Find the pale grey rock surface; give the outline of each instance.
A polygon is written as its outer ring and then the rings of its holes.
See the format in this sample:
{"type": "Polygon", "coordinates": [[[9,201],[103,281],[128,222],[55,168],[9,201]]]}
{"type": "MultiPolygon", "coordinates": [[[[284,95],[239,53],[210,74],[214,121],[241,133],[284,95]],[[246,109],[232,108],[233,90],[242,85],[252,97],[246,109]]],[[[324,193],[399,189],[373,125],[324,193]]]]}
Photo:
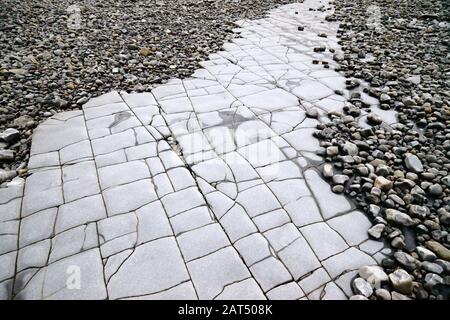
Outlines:
{"type": "Polygon", "coordinates": [[[314,154],[320,145],[312,133],[331,103],[341,104],[349,95],[342,86],[342,75],[311,62],[322,58],[333,64],[331,52],[313,53],[313,46],[322,45],[339,50],[336,37],[337,23],[325,22],[326,12],[307,10],[322,6],[327,1],[307,0],[301,4],[291,4],[272,10],[266,18],[256,21],[238,21],[240,37],[224,45],[223,50],[212,54],[188,80],[173,79],[147,93],[129,94],[122,92],[112,92],[88,101],[80,111],[57,114],[40,124],[33,138],[30,162],[31,175],[25,180],[0,190],[0,283],[4,286],[14,280],[14,291],[1,291],[2,297],[21,299],[343,299],[351,297],[349,275],[365,265],[377,265],[375,257],[384,247],[368,243],[367,220],[345,197],[334,193],[319,172],[322,159],[314,154]],[[81,290],[72,290],[66,281],[72,274],[74,286],[80,280],[81,290]],[[336,87],[345,91],[343,97],[333,94],[336,87]],[[317,119],[315,112],[306,117],[306,109],[317,108],[317,119]],[[304,32],[298,32],[298,24],[307,26],[304,32]],[[326,38],[316,36],[322,32],[328,33],[326,38]]]}

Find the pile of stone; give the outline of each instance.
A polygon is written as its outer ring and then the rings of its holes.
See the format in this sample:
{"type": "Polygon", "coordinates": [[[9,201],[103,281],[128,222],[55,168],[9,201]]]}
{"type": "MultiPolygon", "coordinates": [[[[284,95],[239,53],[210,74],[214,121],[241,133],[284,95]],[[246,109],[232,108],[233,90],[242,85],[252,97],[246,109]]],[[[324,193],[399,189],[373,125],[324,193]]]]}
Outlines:
{"type": "Polygon", "coordinates": [[[316,135],[321,141],[321,152],[327,162],[323,167],[323,174],[332,184],[333,191],[349,195],[372,218],[374,226],[367,232],[375,239],[384,239],[394,250],[394,254],[381,262],[382,268],[362,269],[353,283],[354,299],[450,299],[450,101],[448,65],[450,33],[448,26],[449,3],[445,1],[353,1],[343,0],[335,3],[336,7],[335,13],[326,19],[341,21],[339,32],[343,53],[334,56],[340,64],[340,69],[348,78],[365,80],[370,86],[363,91],[379,100],[381,109],[396,109],[399,123],[389,126],[361,100],[359,93],[354,93],[342,112],[333,111],[328,114],[331,122],[319,125],[316,135]],[[360,126],[358,122],[364,113],[368,126],[360,126]],[[370,277],[374,277],[378,280],[374,283],[370,277]]]}
{"type": "Polygon", "coordinates": [[[24,144],[20,142],[20,133],[17,129],[9,128],[4,131],[0,133],[0,184],[1,184],[12,179],[18,175],[18,173],[23,173],[22,171],[25,166],[25,164],[16,169],[11,169],[11,163],[14,159],[16,154],[22,149],[24,144]]]}
{"type": "Polygon", "coordinates": [[[262,16],[272,8],[295,0],[247,0],[233,1],[211,0],[173,0],[169,1],[153,0],[86,0],[82,1],[62,0],[58,1],[48,0],[35,1],[31,0],[5,0],[1,2],[0,21],[0,132],[12,127],[20,130],[22,143],[26,143],[23,150],[15,150],[14,159],[7,166],[17,170],[26,163],[30,145],[29,133],[39,122],[58,112],[79,108],[92,97],[101,95],[115,89],[136,92],[149,91],[155,84],[163,82],[172,77],[181,78],[189,76],[199,67],[199,62],[205,60],[209,53],[218,51],[224,42],[233,36],[234,21],[242,19],[254,19],[262,16]]]}
{"type": "MultiPolygon", "coordinates": [[[[316,135],[321,141],[321,152],[327,161],[323,167],[323,174],[331,183],[334,192],[347,194],[355,199],[357,204],[372,218],[374,225],[368,232],[373,239],[386,239],[396,251],[392,258],[387,258],[381,263],[389,275],[391,288],[396,289],[393,279],[399,274],[408,271],[415,284],[415,290],[401,290],[397,292],[419,298],[436,298],[449,293],[441,290],[450,284],[450,237],[449,233],[450,219],[449,205],[450,201],[450,186],[449,163],[445,156],[436,157],[436,151],[431,159],[428,154],[420,151],[427,145],[410,143],[418,139],[418,133],[404,124],[397,124],[390,127],[378,125],[371,128],[361,129],[355,118],[355,110],[360,110],[353,105],[346,105],[342,114],[338,112],[329,112],[330,123],[319,125],[316,135]],[[434,163],[443,162],[447,165],[437,169],[434,163]]],[[[443,146],[434,146],[437,150],[443,146]]]]}

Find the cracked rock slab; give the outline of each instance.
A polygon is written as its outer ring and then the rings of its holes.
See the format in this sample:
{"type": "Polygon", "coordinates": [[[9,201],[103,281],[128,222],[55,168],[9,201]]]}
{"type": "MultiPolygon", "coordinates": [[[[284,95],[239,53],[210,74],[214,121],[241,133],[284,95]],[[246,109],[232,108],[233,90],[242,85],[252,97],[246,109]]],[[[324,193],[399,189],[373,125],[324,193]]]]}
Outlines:
{"type": "Polygon", "coordinates": [[[109,298],[114,299],[151,294],[163,291],[190,279],[179,250],[173,237],[169,237],[143,244],[137,247],[131,255],[125,260],[120,268],[110,279],[108,286],[109,298]]]}
{"type": "Polygon", "coordinates": [[[238,21],[240,37],[224,45],[222,51],[212,54],[189,79],[173,79],[154,88],[151,92],[131,94],[115,91],[90,100],[79,110],[54,115],[38,126],[34,133],[29,164],[30,174],[25,181],[16,178],[0,191],[0,298],[23,299],[344,299],[351,295],[350,288],[353,272],[363,265],[375,265],[384,255],[383,244],[367,238],[368,219],[344,196],[333,193],[317,169],[324,160],[315,153],[320,144],[312,134],[326,112],[343,107],[350,94],[345,87],[345,78],[334,70],[311,62],[319,58],[336,67],[330,52],[315,53],[313,48],[320,44],[340,52],[336,36],[338,23],[325,21],[326,12],[308,10],[329,4],[316,0],[306,0],[302,3],[281,6],[269,12],[266,18],[255,21],[238,21]],[[297,29],[300,22],[306,28],[301,32],[297,29]],[[326,31],[328,39],[317,36],[326,31]],[[317,111],[317,118],[306,117],[317,111]],[[342,96],[334,93],[336,89],[342,90],[342,96]]]}

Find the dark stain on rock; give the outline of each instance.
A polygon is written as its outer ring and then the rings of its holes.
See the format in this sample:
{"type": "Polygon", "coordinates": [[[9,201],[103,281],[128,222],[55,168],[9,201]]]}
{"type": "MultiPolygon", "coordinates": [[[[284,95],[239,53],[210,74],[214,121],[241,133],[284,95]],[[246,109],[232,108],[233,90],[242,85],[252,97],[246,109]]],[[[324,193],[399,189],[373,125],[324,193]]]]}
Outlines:
{"type": "Polygon", "coordinates": [[[126,111],[122,111],[114,115],[114,120],[109,126],[110,129],[115,126],[124,121],[130,118],[131,116],[130,112],[126,111]]]}

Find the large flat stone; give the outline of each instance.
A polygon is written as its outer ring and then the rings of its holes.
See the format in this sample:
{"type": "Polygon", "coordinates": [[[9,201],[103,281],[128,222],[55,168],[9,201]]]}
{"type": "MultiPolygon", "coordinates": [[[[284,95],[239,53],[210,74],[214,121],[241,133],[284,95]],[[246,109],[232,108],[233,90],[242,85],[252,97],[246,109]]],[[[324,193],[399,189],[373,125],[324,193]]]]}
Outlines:
{"type": "Polygon", "coordinates": [[[53,170],[48,170],[34,173],[26,179],[25,192],[22,206],[22,217],[39,211],[63,204],[63,196],[61,184],[61,169],[55,169],[53,170]]]}
{"type": "Polygon", "coordinates": [[[132,161],[100,168],[98,171],[99,173],[99,178],[102,189],[106,189],[114,186],[121,185],[135,181],[148,178],[150,177],[150,173],[145,161],[139,160],[135,160],[137,161],[132,161]]]}
{"type": "Polygon", "coordinates": [[[150,241],[160,238],[173,235],[172,229],[167,216],[162,206],[160,201],[156,201],[142,207],[136,211],[136,216],[138,220],[137,228],[138,238],[137,240],[138,244],[144,243],[150,241]]]}
{"type": "Polygon", "coordinates": [[[53,233],[57,211],[56,207],[50,209],[44,210],[23,218],[21,222],[21,230],[19,238],[19,246],[22,247],[41,240],[49,238],[53,233]]]}
{"type": "Polygon", "coordinates": [[[129,212],[137,209],[157,199],[153,184],[150,179],[146,179],[110,188],[102,193],[105,201],[107,212],[109,216],[129,212]]]}
{"type": "Polygon", "coordinates": [[[258,215],[264,213],[280,208],[280,204],[272,193],[266,185],[261,185],[251,188],[239,193],[238,198],[235,200],[242,205],[250,217],[253,217],[258,215]]]}
{"type": "Polygon", "coordinates": [[[267,300],[263,292],[254,279],[247,279],[240,282],[234,283],[229,285],[225,287],[222,293],[215,298],[215,300],[267,300]]]}
{"type": "Polygon", "coordinates": [[[260,284],[261,288],[266,292],[274,287],[293,279],[292,276],[279,260],[273,257],[269,257],[269,258],[257,263],[250,268],[250,270],[259,284],[260,284]]]}
{"type": "Polygon", "coordinates": [[[57,151],[69,145],[88,139],[85,123],[83,118],[81,115],[69,119],[63,122],[57,121],[56,123],[48,120],[36,128],[33,133],[33,142],[31,148],[31,155],[45,153],[53,151],[57,151]]]}
{"type": "Polygon", "coordinates": [[[238,281],[248,278],[250,274],[242,261],[236,252],[232,247],[227,247],[205,257],[193,261],[188,263],[187,266],[198,295],[199,299],[205,300],[213,298],[222,292],[225,286],[238,281]]]}
{"type": "Polygon", "coordinates": [[[207,255],[219,249],[230,245],[228,238],[219,224],[213,223],[197,229],[184,233],[177,237],[177,241],[183,254],[184,259],[188,261],[207,255]]]}
{"type": "Polygon", "coordinates": [[[348,246],[338,233],[332,229],[324,222],[312,224],[301,228],[300,227],[300,231],[305,238],[308,242],[311,247],[320,260],[323,260],[331,256],[343,251],[348,248],[348,246]]]}
{"type": "Polygon", "coordinates": [[[103,269],[99,251],[98,249],[92,249],[58,261],[40,270],[26,285],[24,289],[20,291],[16,298],[19,299],[50,299],[63,300],[67,299],[80,300],[106,299],[107,294],[103,276],[103,269]]]}
{"type": "Polygon", "coordinates": [[[69,202],[99,193],[100,191],[98,180],[97,170],[94,161],[86,161],[78,163],[72,165],[63,167],[62,173],[63,177],[63,182],[64,198],[65,202],[69,202]]]}
{"type": "Polygon", "coordinates": [[[14,276],[16,261],[17,252],[15,251],[13,252],[8,253],[1,255],[0,256],[0,281],[10,278],[14,276]]]}
{"type": "Polygon", "coordinates": [[[351,247],[343,252],[337,255],[333,256],[322,262],[323,266],[332,277],[336,277],[345,271],[355,270],[363,266],[368,265],[377,265],[376,261],[368,255],[357,249],[353,247],[351,247]]]}
{"type": "Polygon", "coordinates": [[[197,188],[193,187],[170,194],[166,196],[161,199],[163,205],[169,217],[173,217],[175,215],[180,213],[200,206],[206,203],[197,188]]]}
{"type": "Polygon", "coordinates": [[[305,295],[304,294],[300,287],[299,287],[297,283],[293,282],[289,282],[289,283],[281,285],[267,292],[267,297],[271,300],[296,300],[301,298],[305,295]]]}
{"type": "Polygon", "coordinates": [[[73,227],[79,226],[90,222],[97,221],[101,219],[106,218],[106,211],[104,207],[104,203],[101,195],[95,195],[89,197],[83,198],[63,205],[59,208],[58,215],[56,221],[55,229],[56,233],[64,231],[73,227]]]}
{"type": "Polygon", "coordinates": [[[108,287],[109,297],[115,299],[155,293],[168,289],[189,279],[188,274],[179,250],[173,237],[167,237],[140,245],[135,250],[122,265],[115,275],[111,277],[108,287]]]}
{"type": "Polygon", "coordinates": [[[320,267],[320,264],[314,253],[309,246],[304,238],[299,238],[287,247],[278,253],[280,258],[293,276],[295,281],[309,272],[316,269],[316,268],[320,267]]]}
{"type": "Polygon", "coordinates": [[[52,239],[52,243],[51,250],[49,258],[49,264],[55,261],[78,253],[98,246],[99,245],[98,241],[97,228],[95,223],[89,223],[89,224],[76,227],[61,233],[57,235],[52,239]]]}
{"type": "Polygon", "coordinates": [[[366,216],[362,212],[358,211],[353,211],[347,214],[333,218],[327,221],[328,225],[341,234],[348,244],[352,246],[357,245],[368,239],[368,235],[367,230],[371,228],[372,224],[366,216]]]}
{"type": "Polygon", "coordinates": [[[322,215],[326,220],[337,215],[340,213],[350,210],[351,206],[347,199],[344,196],[333,193],[329,184],[322,179],[316,171],[311,169],[305,172],[305,177],[313,193],[313,194],[319,205],[322,215]]]}

